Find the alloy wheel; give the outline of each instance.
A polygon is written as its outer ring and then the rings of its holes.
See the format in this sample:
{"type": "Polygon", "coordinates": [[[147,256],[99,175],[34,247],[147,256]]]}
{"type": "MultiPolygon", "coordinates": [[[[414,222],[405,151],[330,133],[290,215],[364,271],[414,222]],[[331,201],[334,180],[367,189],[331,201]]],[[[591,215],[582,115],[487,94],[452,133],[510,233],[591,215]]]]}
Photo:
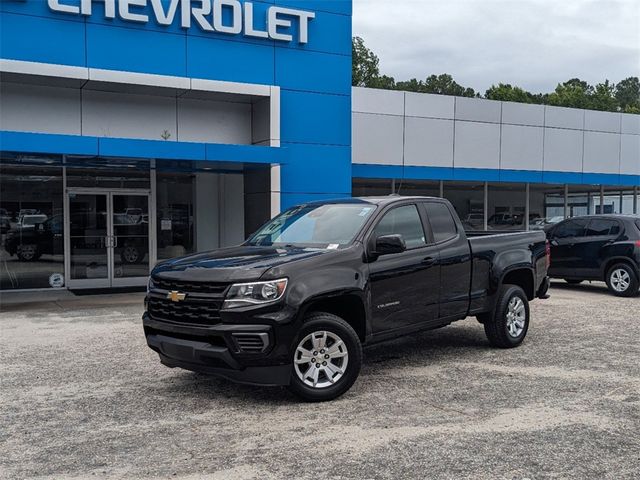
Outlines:
{"type": "Polygon", "coordinates": [[[621,293],[626,291],[629,287],[631,282],[631,278],[628,272],[624,269],[618,268],[611,273],[610,280],[611,285],[614,290],[621,293]]]}
{"type": "Polygon", "coordinates": [[[346,345],[338,335],[329,331],[316,331],[306,336],[299,342],[294,355],[294,368],[299,379],[306,385],[313,388],[325,388],[333,385],[343,377],[346,371],[349,357],[346,345]]]}
{"type": "Polygon", "coordinates": [[[508,310],[506,316],[507,329],[510,336],[517,338],[521,335],[525,327],[526,317],[526,312],[525,305],[521,298],[517,296],[513,296],[508,303],[508,310]]]}

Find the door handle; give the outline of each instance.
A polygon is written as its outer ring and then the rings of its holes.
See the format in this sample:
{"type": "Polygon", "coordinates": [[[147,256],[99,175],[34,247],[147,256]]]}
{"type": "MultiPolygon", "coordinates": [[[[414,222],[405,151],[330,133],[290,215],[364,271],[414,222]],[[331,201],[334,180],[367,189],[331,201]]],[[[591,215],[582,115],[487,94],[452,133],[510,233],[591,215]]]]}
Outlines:
{"type": "Polygon", "coordinates": [[[422,260],[421,264],[427,266],[431,266],[436,263],[436,259],[432,257],[427,257],[422,260]]]}

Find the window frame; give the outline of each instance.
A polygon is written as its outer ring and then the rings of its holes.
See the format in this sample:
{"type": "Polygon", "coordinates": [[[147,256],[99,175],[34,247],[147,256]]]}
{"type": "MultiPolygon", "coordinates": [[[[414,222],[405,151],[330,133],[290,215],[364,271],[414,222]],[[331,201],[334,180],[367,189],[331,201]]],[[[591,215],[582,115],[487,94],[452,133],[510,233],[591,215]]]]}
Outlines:
{"type": "Polygon", "coordinates": [[[374,233],[380,222],[385,218],[387,214],[396,209],[409,206],[413,206],[418,214],[423,231],[426,244],[410,248],[406,248],[405,252],[400,253],[400,254],[425,248],[432,247],[434,243],[430,228],[426,221],[427,219],[418,202],[413,201],[405,203],[391,205],[380,212],[378,217],[374,219],[367,229],[365,236],[366,240],[365,244],[368,250],[374,249],[375,245],[373,244],[375,237],[374,233]]]}
{"type": "Polygon", "coordinates": [[[447,202],[434,200],[420,202],[421,208],[423,212],[426,222],[427,222],[431,240],[433,243],[433,245],[440,245],[451,242],[456,241],[460,238],[460,226],[456,220],[456,216],[447,202]],[[446,239],[436,242],[435,237],[427,209],[427,204],[439,204],[444,206],[448,210],[451,217],[453,221],[456,231],[454,235],[446,239]]]}
{"type": "Polygon", "coordinates": [[[616,219],[612,218],[591,218],[585,228],[585,233],[584,238],[605,237],[613,237],[613,236],[617,237],[623,233],[623,227],[620,222],[616,219]],[[613,225],[618,225],[619,229],[618,233],[612,234],[611,232],[611,228],[609,229],[609,233],[600,235],[588,235],[589,229],[593,221],[604,221],[611,222],[613,228],[613,225]]]}
{"type": "Polygon", "coordinates": [[[576,239],[587,238],[586,233],[588,226],[590,222],[590,219],[578,218],[568,218],[557,224],[553,229],[551,233],[551,238],[554,239],[564,240],[565,239],[572,238],[576,239]],[[585,221],[585,224],[583,228],[583,235],[579,236],[572,236],[558,237],[557,232],[560,228],[572,222],[579,222],[581,221],[585,221]]]}

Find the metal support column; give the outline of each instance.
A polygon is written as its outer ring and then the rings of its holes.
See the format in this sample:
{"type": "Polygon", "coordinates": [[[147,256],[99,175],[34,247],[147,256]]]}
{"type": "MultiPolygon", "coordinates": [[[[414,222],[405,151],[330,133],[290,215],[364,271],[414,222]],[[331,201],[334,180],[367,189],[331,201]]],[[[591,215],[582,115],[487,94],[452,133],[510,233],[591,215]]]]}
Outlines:
{"type": "Polygon", "coordinates": [[[530,206],[530,184],[526,182],[525,189],[525,205],[524,228],[527,232],[529,230],[529,226],[530,206]]]}
{"type": "Polygon", "coordinates": [[[568,218],[569,216],[568,194],[569,191],[568,184],[564,184],[564,218],[568,218]]]}
{"type": "Polygon", "coordinates": [[[634,188],[633,203],[633,210],[634,214],[638,214],[640,213],[638,209],[638,198],[639,190],[638,186],[635,186],[634,188]]]}
{"type": "Polygon", "coordinates": [[[484,206],[483,210],[484,210],[483,220],[484,230],[487,231],[488,229],[488,182],[484,182],[484,206]]]}
{"type": "Polygon", "coordinates": [[[439,181],[439,194],[440,198],[444,198],[444,181],[440,180],[442,181],[439,181]]]}
{"type": "Polygon", "coordinates": [[[601,185],[600,188],[600,214],[604,214],[604,185],[601,185]]]}

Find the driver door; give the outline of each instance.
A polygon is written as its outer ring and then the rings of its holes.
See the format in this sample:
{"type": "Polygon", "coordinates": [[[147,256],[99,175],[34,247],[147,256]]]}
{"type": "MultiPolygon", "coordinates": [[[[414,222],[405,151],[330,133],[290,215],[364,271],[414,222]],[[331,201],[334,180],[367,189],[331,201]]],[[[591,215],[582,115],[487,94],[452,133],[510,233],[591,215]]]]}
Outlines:
{"type": "Polygon", "coordinates": [[[406,328],[420,324],[436,321],[438,317],[440,270],[438,248],[433,244],[432,237],[425,229],[425,222],[415,203],[395,207],[387,211],[377,223],[370,234],[367,243],[370,248],[375,245],[376,238],[385,235],[398,234],[403,237],[407,248],[404,252],[380,256],[369,263],[372,318],[372,328],[374,335],[382,332],[406,328]]]}

